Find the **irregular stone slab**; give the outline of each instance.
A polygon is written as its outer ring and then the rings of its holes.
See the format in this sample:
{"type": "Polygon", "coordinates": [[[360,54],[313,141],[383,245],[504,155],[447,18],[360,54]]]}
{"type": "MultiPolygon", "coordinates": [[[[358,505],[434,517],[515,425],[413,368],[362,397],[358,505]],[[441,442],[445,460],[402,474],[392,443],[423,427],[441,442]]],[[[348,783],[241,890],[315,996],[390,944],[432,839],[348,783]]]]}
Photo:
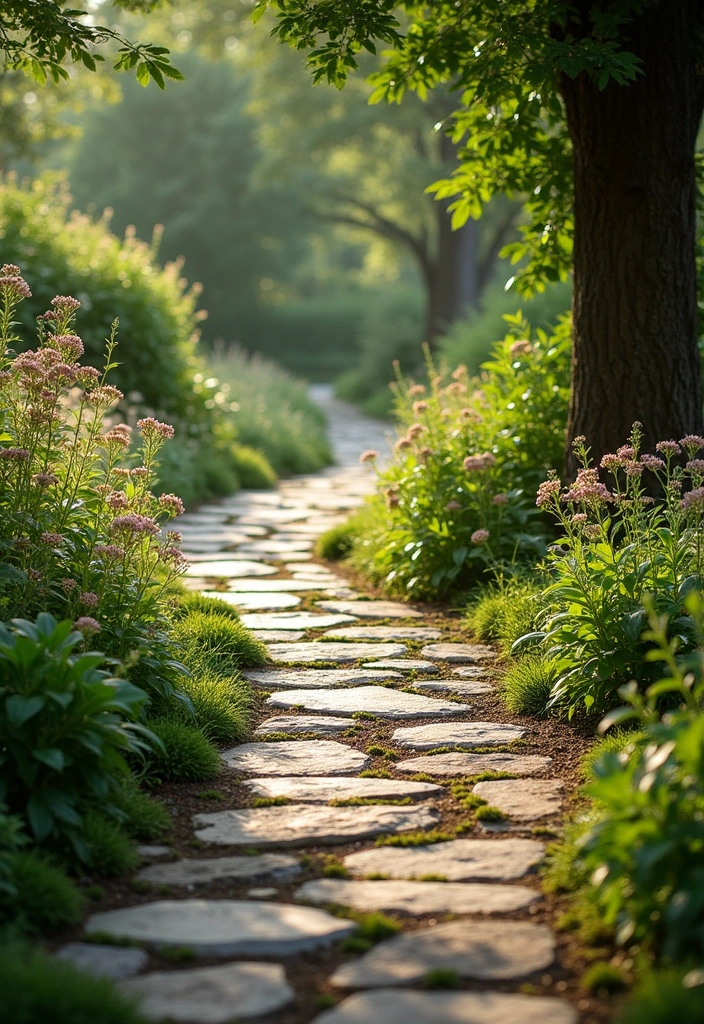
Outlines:
{"type": "Polygon", "coordinates": [[[137,852],[141,857],[146,858],[162,857],[170,854],[172,849],[168,846],[162,845],[143,844],[137,846],[137,852]]]}
{"type": "Polygon", "coordinates": [[[232,578],[239,577],[258,577],[274,575],[276,572],[276,568],[261,562],[225,560],[216,560],[212,561],[198,561],[186,568],[186,575],[204,577],[232,578]]]}
{"type": "Polygon", "coordinates": [[[440,814],[434,806],[417,805],[409,806],[383,805],[370,805],[334,807],[312,804],[288,804],[284,808],[273,806],[197,814],[193,819],[196,837],[204,841],[227,845],[242,845],[266,848],[345,843],[381,834],[406,832],[430,828],[439,822],[440,814]]]}
{"type": "Polygon", "coordinates": [[[396,770],[415,774],[420,773],[441,776],[475,775],[486,771],[510,773],[517,776],[531,775],[545,770],[551,765],[551,758],[546,756],[532,755],[516,755],[504,753],[475,754],[458,752],[452,752],[444,754],[428,755],[400,761],[395,766],[396,770]]]}
{"type": "Polygon", "coordinates": [[[404,692],[387,687],[373,686],[350,688],[312,690],[307,688],[277,692],[268,698],[267,704],[273,707],[286,707],[301,706],[307,710],[351,716],[359,710],[389,719],[410,719],[437,716],[449,717],[470,711],[470,705],[404,692]]]}
{"type": "Polygon", "coordinates": [[[474,664],[496,658],[496,652],[486,645],[477,644],[451,643],[430,644],[421,650],[421,657],[446,661],[450,663],[467,664],[474,664]]]}
{"type": "Polygon", "coordinates": [[[307,556],[312,550],[313,544],[302,538],[297,541],[282,541],[271,539],[256,540],[241,546],[240,550],[245,554],[250,555],[276,555],[289,557],[295,553],[305,553],[307,556]]]}
{"type": "Polygon", "coordinates": [[[57,958],[71,963],[80,971],[95,977],[115,979],[127,978],[137,974],[145,968],[149,961],[149,956],[144,950],[134,947],[120,947],[90,943],[74,942],[63,946],[55,954],[57,958]]]}
{"type": "MultiPolygon", "coordinates": [[[[230,551],[220,549],[211,554],[205,553],[196,553],[188,555],[189,561],[196,563],[222,561],[249,561],[249,564],[258,565],[266,565],[265,561],[257,560],[253,561],[246,559],[246,556],[241,555],[236,550],[230,551]]],[[[184,545],[184,551],[186,546],[184,545]]]]}
{"type": "Polygon", "coordinates": [[[332,800],[355,798],[363,798],[402,799],[407,797],[416,800],[445,795],[444,787],[431,783],[379,778],[339,777],[322,777],[296,777],[292,778],[280,777],[249,779],[244,781],[243,785],[256,796],[269,797],[287,797],[297,802],[326,803],[332,800]]]}
{"type": "Polygon", "coordinates": [[[326,611],[351,614],[361,619],[418,619],[423,617],[422,613],[402,603],[387,601],[324,601],[317,604],[326,611]]]}
{"type": "Polygon", "coordinates": [[[293,905],[251,901],[186,899],[159,901],[91,915],[85,925],[86,933],[103,932],[121,938],[128,938],[149,946],[189,947],[196,956],[209,957],[244,955],[280,956],[293,954],[328,944],[353,932],[357,926],[316,909],[293,905]]]}
{"type": "Polygon", "coordinates": [[[256,592],[234,593],[215,591],[202,591],[204,597],[217,597],[236,607],[247,610],[259,610],[278,609],[295,607],[301,603],[301,598],[289,593],[260,593],[256,592]]]}
{"type": "MultiPolygon", "coordinates": [[[[464,722],[449,724],[436,724],[396,729],[392,738],[394,742],[403,747],[419,750],[427,750],[442,746],[459,746],[469,749],[478,747],[502,745],[522,738],[527,731],[523,728],[504,723],[478,722],[464,722]]],[[[456,707],[467,709],[466,705],[457,704],[456,707]]]]}
{"type": "Polygon", "coordinates": [[[333,1009],[322,1013],[314,1019],[313,1024],[419,1024],[577,1024],[577,1013],[567,1001],[553,998],[489,992],[430,992],[379,989],[374,991],[352,995],[333,1009]]]}
{"type": "Polygon", "coordinates": [[[449,881],[504,882],[521,878],[544,857],[544,845],[536,840],[511,838],[499,840],[475,839],[460,839],[414,847],[380,847],[351,854],[344,859],[345,865],[353,875],[385,874],[392,878],[421,879],[429,874],[443,876],[449,881]]]}
{"type": "Polygon", "coordinates": [[[228,586],[228,591],[235,593],[239,592],[256,593],[275,593],[299,591],[320,591],[326,588],[326,584],[314,580],[266,579],[233,579],[228,586]]]}
{"type": "MultiPolygon", "coordinates": [[[[420,672],[429,674],[433,674],[438,672],[437,666],[430,662],[418,659],[385,659],[373,665],[377,667],[404,672],[420,672]]],[[[362,667],[372,667],[366,664],[362,667]]]]}
{"type": "Polygon", "coordinates": [[[464,679],[482,679],[486,677],[487,673],[487,669],[483,667],[475,665],[470,665],[468,666],[461,666],[452,669],[453,674],[464,679]]]}
{"type": "Polygon", "coordinates": [[[560,813],[562,804],[563,784],[559,780],[549,779],[521,779],[519,780],[501,780],[481,782],[474,787],[474,792],[493,806],[497,807],[512,818],[521,821],[531,821],[560,813]]]}
{"type": "Polygon", "coordinates": [[[437,680],[438,679],[427,680],[421,679],[414,682],[413,688],[429,692],[439,692],[444,691],[451,692],[459,696],[469,696],[485,694],[495,690],[494,684],[479,680],[474,681],[470,680],[465,681],[445,679],[437,680]]]}
{"type": "Polygon", "coordinates": [[[324,635],[349,640],[412,640],[419,641],[438,638],[442,635],[440,630],[428,627],[414,626],[407,627],[401,626],[366,626],[362,625],[331,629],[324,635]]]}
{"type": "Polygon", "coordinates": [[[264,721],[254,732],[255,737],[279,733],[303,734],[313,732],[334,735],[350,730],[350,724],[349,718],[320,715],[284,715],[272,717],[264,721]]]}
{"type": "Polygon", "coordinates": [[[309,688],[313,689],[343,686],[359,686],[374,682],[379,682],[391,679],[402,680],[403,676],[397,672],[367,668],[368,669],[310,669],[302,670],[282,669],[260,670],[244,670],[243,675],[253,684],[265,690],[300,688],[309,688]]]}
{"type": "Polygon", "coordinates": [[[295,898],[300,901],[323,905],[339,905],[363,911],[381,910],[419,915],[441,913],[484,915],[521,910],[537,900],[540,895],[537,891],[521,886],[474,883],[393,880],[352,880],[323,878],[305,882],[295,893],[295,898]]]}
{"type": "Polygon", "coordinates": [[[548,968],[554,959],[555,943],[553,935],[546,926],[525,922],[493,920],[489,921],[455,921],[418,931],[399,935],[378,945],[358,960],[345,963],[335,971],[330,980],[333,985],[345,988],[362,988],[419,983],[428,972],[438,968],[453,970],[460,977],[478,980],[518,979],[548,968]]]}
{"type": "Polygon", "coordinates": [[[305,631],[294,632],[290,632],[279,630],[253,630],[252,632],[256,639],[266,643],[278,642],[284,639],[291,642],[302,640],[305,635],[305,631]]]}
{"type": "Polygon", "coordinates": [[[293,613],[252,614],[242,615],[242,624],[249,628],[263,630],[303,630],[313,628],[323,628],[352,620],[353,616],[343,615],[319,615],[308,612],[297,612],[293,613]]]}
{"type": "Polygon", "coordinates": [[[272,775],[347,775],[361,770],[369,764],[370,758],[359,751],[338,742],[327,740],[310,740],[254,743],[244,744],[221,753],[221,757],[229,767],[246,774],[267,776],[272,775]]]}
{"type": "Polygon", "coordinates": [[[244,962],[178,971],[156,971],[124,983],[118,987],[123,995],[137,1000],[139,1011],[148,1019],[158,1021],[168,1020],[177,1024],[230,1024],[234,1013],[238,1021],[262,1016],[283,1008],[294,999],[294,991],[286,981],[283,966],[271,963],[244,962]]]}
{"type": "Polygon", "coordinates": [[[405,653],[406,645],[394,643],[356,643],[313,641],[309,642],[270,645],[269,652],[275,662],[305,663],[316,662],[344,663],[369,658],[387,658],[405,653]]]}
{"type": "Polygon", "coordinates": [[[269,877],[288,881],[302,872],[298,861],[292,856],[281,854],[263,854],[255,856],[234,856],[196,860],[187,858],[176,861],[152,865],[141,870],[136,877],[157,884],[184,886],[204,884],[223,879],[249,881],[260,878],[269,877]]]}
{"type": "Polygon", "coordinates": [[[262,887],[260,888],[253,888],[247,891],[247,895],[253,899],[267,899],[276,896],[278,891],[275,887],[262,887]]]}

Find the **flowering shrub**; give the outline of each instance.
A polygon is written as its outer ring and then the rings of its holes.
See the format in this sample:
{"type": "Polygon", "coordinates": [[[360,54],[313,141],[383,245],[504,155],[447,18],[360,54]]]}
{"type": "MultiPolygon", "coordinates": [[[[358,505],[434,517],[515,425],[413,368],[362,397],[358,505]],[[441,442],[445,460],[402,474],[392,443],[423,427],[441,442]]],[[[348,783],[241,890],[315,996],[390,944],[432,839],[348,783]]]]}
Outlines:
{"type": "Polygon", "coordinates": [[[552,513],[565,535],[548,557],[554,580],[544,591],[551,608],[544,630],[527,635],[518,642],[517,650],[539,641],[560,670],[552,695],[552,704],[597,711],[609,706],[620,686],[635,678],[646,684],[654,679],[655,666],[645,658],[652,644],[644,632],[647,622],[642,600],[649,594],[657,614],[667,616],[673,637],[677,637],[683,657],[693,643],[694,625],[683,604],[688,593],[702,588],[704,564],[704,459],[698,457],[704,446],[704,438],[692,436],[658,442],[655,455],[641,452],[641,427],[636,423],[628,443],[600,461],[610,483],[604,483],[597,468],[591,464],[584,438],[575,440],[575,450],[582,464],[574,484],[563,488],[555,473],[539,486],[537,504],[552,513]]]}
{"type": "MultiPolygon", "coordinates": [[[[84,345],[73,329],[79,302],[71,297],[57,296],[39,320],[39,345],[16,356],[10,347],[16,340],[14,316],[18,304],[31,293],[17,266],[5,265],[0,270],[0,532],[0,606],[2,617],[31,616],[41,610],[71,621],[87,637],[99,633],[102,650],[121,659],[139,649],[147,661],[163,641],[159,596],[181,569],[178,533],[160,534],[161,525],[184,510],[179,498],[172,494],[153,495],[151,489],[157,469],[159,448],[173,435],[173,428],[149,416],[138,421],[139,443],[131,454],[132,430],[128,425],[110,422],[110,411],[124,396],[106,379],[115,343],[115,326],[108,346],[104,372],[79,363],[84,345]]],[[[163,650],[140,678],[163,696],[170,695],[180,668],[163,650]]]]}
{"type": "MultiPolygon", "coordinates": [[[[486,568],[544,551],[544,530],[527,495],[562,457],[562,437],[566,411],[569,340],[569,322],[564,320],[551,338],[539,330],[532,339],[523,335],[528,326],[515,316],[509,336],[497,344],[480,380],[471,378],[463,365],[449,375],[428,359],[428,386],[399,379],[395,385],[397,418],[401,428],[391,464],[379,471],[379,487],[384,505],[377,501],[376,513],[356,545],[355,560],[391,590],[430,597],[474,581],[486,568]]],[[[362,459],[376,458],[370,451],[362,459]]]]}

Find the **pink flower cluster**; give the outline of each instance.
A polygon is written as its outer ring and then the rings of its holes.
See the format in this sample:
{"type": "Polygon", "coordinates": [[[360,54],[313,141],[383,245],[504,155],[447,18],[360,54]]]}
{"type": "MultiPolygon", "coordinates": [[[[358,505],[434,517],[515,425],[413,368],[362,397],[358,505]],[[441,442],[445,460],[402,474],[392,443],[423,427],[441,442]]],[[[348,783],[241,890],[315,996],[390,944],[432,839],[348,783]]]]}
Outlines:
{"type": "Polygon", "coordinates": [[[183,514],[185,510],[182,499],[174,494],[161,494],[158,500],[160,507],[175,517],[183,514]]]}
{"type": "Polygon", "coordinates": [[[558,497],[561,489],[560,481],[556,477],[551,477],[540,484],[537,492],[536,505],[540,507],[550,504],[552,500],[558,497]]]}
{"type": "Polygon", "coordinates": [[[22,299],[31,297],[31,291],[27,283],[21,275],[20,268],[12,264],[4,264],[0,269],[0,290],[7,294],[15,301],[22,299]]]}
{"type": "Polygon", "coordinates": [[[466,472],[480,471],[495,465],[496,460],[494,455],[489,452],[467,456],[463,462],[463,466],[466,472]]]}
{"type": "Polygon", "coordinates": [[[491,535],[488,529],[478,529],[471,534],[471,542],[476,545],[482,545],[486,543],[491,535]]]}
{"type": "Polygon", "coordinates": [[[136,423],[145,438],[150,439],[157,438],[163,440],[173,439],[175,431],[173,427],[150,416],[141,419],[136,423]]]}
{"type": "Polygon", "coordinates": [[[613,495],[604,484],[599,481],[597,469],[579,469],[576,481],[564,496],[564,500],[570,502],[580,502],[593,505],[597,505],[613,500],[613,495]]]}
{"type": "Polygon", "coordinates": [[[116,533],[120,532],[129,533],[136,535],[139,534],[156,535],[159,531],[159,527],[151,518],[134,513],[116,517],[112,522],[110,528],[112,532],[116,533]]]}

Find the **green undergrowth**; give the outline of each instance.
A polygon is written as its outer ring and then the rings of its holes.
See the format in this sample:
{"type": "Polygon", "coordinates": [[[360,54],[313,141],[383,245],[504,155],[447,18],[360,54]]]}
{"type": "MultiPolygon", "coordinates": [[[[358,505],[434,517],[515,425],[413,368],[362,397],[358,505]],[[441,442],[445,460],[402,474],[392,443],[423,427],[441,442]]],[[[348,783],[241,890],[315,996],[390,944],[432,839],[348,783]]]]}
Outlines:
{"type": "Polygon", "coordinates": [[[289,732],[274,732],[263,735],[257,736],[257,742],[272,742],[298,740],[312,740],[320,738],[320,734],[314,731],[308,731],[295,733],[289,732]]]}
{"type": "Polygon", "coordinates": [[[261,808],[286,805],[292,802],[289,797],[280,796],[278,797],[259,797],[253,799],[251,807],[261,808]]]}
{"type": "Polygon", "coordinates": [[[701,1024],[704,1014],[704,973],[701,969],[671,968],[646,973],[635,989],[631,1002],[616,1016],[616,1024],[701,1024]]]}
{"type": "Polygon", "coordinates": [[[9,929],[16,935],[46,934],[79,923],[84,909],[85,898],[58,863],[54,863],[46,856],[34,851],[21,851],[10,857],[5,880],[10,891],[3,891],[0,901],[0,928],[9,929]]]}
{"type": "Polygon", "coordinates": [[[227,615],[201,612],[191,612],[183,618],[175,622],[173,628],[173,641],[187,667],[197,666],[201,669],[208,668],[216,672],[235,673],[239,668],[263,666],[269,660],[266,646],[255,638],[251,632],[238,621],[227,615]]]}
{"type": "Polygon", "coordinates": [[[448,990],[453,990],[459,988],[460,979],[457,971],[450,968],[438,967],[427,972],[422,979],[422,987],[426,989],[433,990],[443,989],[448,990]]]}
{"type": "Polygon", "coordinates": [[[238,673],[230,674],[225,671],[214,669],[207,663],[202,667],[196,667],[191,676],[183,680],[182,687],[190,699],[193,709],[192,714],[183,704],[180,716],[184,722],[195,724],[208,739],[217,744],[244,742],[249,736],[253,702],[253,696],[250,683],[238,673]]]}
{"type": "Polygon", "coordinates": [[[510,653],[512,646],[519,638],[536,629],[541,615],[546,606],[540,574],[536,571],[529,579],[523,576],[502,578],[495,583],[478,589],[468,603],[465,618],[466,627],[480,640],[497,643],[501,652],[506,655],[510,653]]]}
{"type": "Polygon", "coordinates": [[[90,852],[89,870],[91,874],[102,876],[118,876],[132,871],[139,865],[140,859],[134,842],[117,821],[93,811],[85,815],[83,827],[83,838],[90,852]]]}
{"type": "Polygon", "coordinates": [[[216,776],[220,767],[220,758],[216,748],[202,731],[175,718],[164,718],[150,721],[149,726],[161,742],[161,748],[156,747],[144,756],[144,771],[146,780],[153,784],[160,782],[191,782],[208,781],[216,776]]]}
{"type": "Polygon", "coordinates": [[[341,916],[354,921],[358,926],[357,932],[343,941],[342,948],[345,952],[362,954],[367,952],[376,944],[397,934],[401,928],[400,923],[392,918],[380,912],[362,913],[343,907],[333,907],[332,909],[337,916],[341,916]]]}
{"type": "Polygon", "coordinates": [[[406,806],[412,804],[413,800],[409,797],[399,798],[349,797],[351,798],[335,799],[328,802],[328,806],[336,807],[386,805],[393,806],[406,806]]]}
{"type": "Polygon", "coordinates": [[[193,613],[214,614],[221,615],[236,621],[240,621],[240,613],[234,606],[219,598],[207,596],[194,591],[184,590],[178,593],[173,603],[172,614],[174,618],[181,619],[193,613]]]}
{"type": "Polygon", "coordinates": [[[165,805],[140,789],[134,779],[130,778],[125,783],[122,788],[113,798],[113,803],[125,816],[123,827],[127,833],[135,839],[150,840],[161,838],[168,832],[171,824],[171,816],[165,805]]]}
{"type": "Polygon", "coordinates": [[[472,829],[474,824],[473,819],[459,824],[448,830],[434,829],[426,831],[414,831],[405,833],[379,836],[376,840],[375,846],[389,846],[410,847],[438,843],[454,839],[472,829]]]}
{"type": "Polygon", "coordinates": [[[527,656],[512,661],[501,683],[501,694],[508,711],[514,714],[532,716],[538,718],[546,718],[551,712],[549,705],[553,688],[559,674],[558,664],[544,658],[527,656]]]}

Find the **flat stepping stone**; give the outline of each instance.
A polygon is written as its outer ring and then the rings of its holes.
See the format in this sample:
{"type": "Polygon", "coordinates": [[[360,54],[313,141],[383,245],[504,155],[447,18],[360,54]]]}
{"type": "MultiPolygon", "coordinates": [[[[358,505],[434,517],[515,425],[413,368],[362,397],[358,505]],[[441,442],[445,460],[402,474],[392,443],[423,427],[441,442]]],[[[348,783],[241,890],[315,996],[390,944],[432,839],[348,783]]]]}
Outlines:
{"type": "Polygon", "coordinates": [[[431,783],[379,778],[332,777],[300,777],[296,778],[276,777],[245,780],[242,784],[254,795],[264,797],[287,797],[296,802],[327,803],[332,800],[359,798],[403,799],[409,797],[414,801],[445,795],[444,787],[431,783]]]}
{"type": "Polygon", "coordinates": [[[429,680],[422,679],[413,682],[414,688],[427,692],[439,692],[444,691],[453,693],[459,696],[470,696],[486,694],[495,690],[495,686],[489,682],[478,680],[433,679],[429,680]]]}
{"type": "Polygon", "coordinates": [[[266,579],[245,579],[233,579],[228,586],[229,591],[235,593],[239,592],[256,593],[277,593],[299,591],[319,591],[329,588],[326,582],[315,580],[266,579]]]}
{"type": "Polygon", "coordinates": [[[402,603],[387,601],[324,601],[317,604],[326,611],[350,614],[363,619],[418,619],[423,617],[422,613],[402,603]]]}
{"type": "Polygon", "coordinates": [[[259,630],[303,630],[313,628],[324,628],[351,621],[352,616],[344,615],[320,615],[308,612],[301,612],[287,613],[259,614],[258,613],[243,615],[241,621],[247,628],[259,630]]]}
{"type": "MultiPolygon", "coordinates": [[[[433,674],[438,672],[437,666],[431,662],[419,659],[406,659],[387,658],[376,663],[374,667],[378,667],[395,671],[406,672],[419,672],[433,674]]],[[[363,667],[373,667],[365,664],[363,667]]]]}
{"type": "Polygon", "coordinates": [[[555,956],[555,940],[548,927],[527,922],[493,920],[489,921],[455,921],[400,935],[378,945],[358,960],[341,965],[329,979],[334,986],[345,988],[365,988],[418,983],[431,971],[441,968],[455,971],[459,977],[477,980],[512,980],[525,977],[550,966],[555,956]]]}
{"type": "Polygon", "coordinates": [[[450,643],[441,643],[425,646],[421,651],[421,657],[446,661],[450,663],[464,664],[474,664],[496,658],[496,652],[486,645],[478,644],[450,643]]]}
{"type": "Polygon", "coordinates": [[[254,732],[255,737],[279,733],[302,734],[314,732],[321,734],[335,735],[349,730],[351,724],[348,718],[319,715],[283,715],[273,717],[264,721],[254,732]]]}
{"type": "Polygon", "coordinates": [[[347,686],[361,686],[369,683],[386,681],[392,679],[400,680],[404,677],[399,673],[388,670],[367,668],[363,669],[317,669],[295,670],[288,669],[246,670],[242,673],[252,684],[264,690],[302,688],[316,689],[321,688],[347,686]]]}
{"type": "MultiPolygon", "coordinates": [[[[205,562],[236,561],[258,566],[262,565],[266,566],[265,562],[258,560],[254,561],[245,559],[245,556],[241,556],[236,550],[230,551],[220,548],[210,553],[188,552],[188,561],[197,564],[205,562]]],[[[182,546],[184,553],[189,545],[183,544],[182,546]]]]}
{"type": "Polygon", "coordinates": [[[258,592],[236,593],[213,591],[202,591],[203,596],[220,598],[229,604],[242,609],[251,611],[256,610],[271,610],[296,607],[301,603],[301,598],[289,593],[262,593],[258,592]]]}
{"type": "MultiPolygon", "coordinates": [[[[294,573],[307,572],[313,574],[330,575],[330,569],[325,565],[310,561],[302,562],[284,563],[284,569],[294,573]]],[[[312,534],[317,531],[311,531],[312,534]]]]}
{"type": "Polygon", "coordinates": [[[410,719],[437,716],[447,717],[471,711],[469,705],[401,691],[392,688],[371,685],[349,688],[312,690],[308,689],[299,689],[277,692],[268,698],[267,704],[272,707],[289,707],[300,706],[306,710],[337,714],[350,717],[357,712],[362,711],[390,719],[410,719]]]}
{"type": "Polygon", "coordinates": [[[294,991],[286,981],[284,969],[280,964],[244,962],[176,971],[157,971],[121,984],[119,988],[122,994],[137,1001],[139,1012],[148,1019],[158,1021],[168,1020],[177,1024],[231,1024],[234,1014],[238,1021],[269,1014],[288,1005],[294,999],[294,991]]]}
{"type": "Polygon", "coordinates": [[[264,539],[253,541],[240,547],[242,553],[248,555],[277,555],[289,557],[296,553],[305,553],[308,557],[314,544],[303,538],[296,541],[285,541],[264,539]]]}
{"type": "Polygon", "coordinates": [[[370,757],[346,745],[330,740],[296,741],[266,742],[244,744],[221,753],[222,760],[231,768],[250,775],[293,775],[348,775],[368,767],[370,757]]]}
{"type": "Polygon", "coordinates": [[[489,992],[420,992],[416,991],[379,989],[375,991],[354,994],[332,1009],[324,1012],[315,1018],[313,1024],[407,1024],[515,1024],[577,1024],[577,1013],[567,1001],[553,998],[489,992]]]}
{"type": "Polygon", "coordinates": [[[198,957],[253,956],[286,956],[327,945],[352,933],[357,926],[316,909],[295,905],[252,901],[184,899],[159,901],[91,915],[85,925],[86,933],[102,932],[117,937],[130,939],[148,946],[188,947],[198,957]]]}
{"type": "Polygon", "coordinates": [[[487,669],[477,665],[467,665],[463,666],[452,668],[452,674],[464,679],[484,679],[487,675],[487,669]]]}
{"type": "Polygon", "coordinates": [[[165,845],[149,844],[137,845],[137,852],[141,858],[157,858],[171,854],[171,847],[165,845]]]}
{"type": "Polygon", "coordinates": [[[326,906],[339,905],[356,909],[364,912],[378,910],[418,915],[444,913],[484,915],[522,910],[540,897],[538,891],[522,886],[433,881],[323,879],[305,882],[294,894],[297,900],[326,906]]]}
{"type": "MultiPolygon", "coordinates": [[[[328,662],[333,663],[343,663],[373,658],[378,659],[393,657],[405,653],[406,648],[404,644],[392,643],[356,643],[314,641],[308,642],[269,645],[269,654],[275,662],[294,663],[328,662]]],[[[386,665],[382,667],[397,667],[386,665]]]]}
{"type": "Polygon", "coordinates": [[[419,641],[438,638],[442,635],[440,630],[434,628],[417,626],[371,626],[357,625],[328,630],[325,635],[342,639],[351,640],[404,640],[419,641]]]}
{"type": "Polygon", "coordinates": [[[546,756],[534,755],[518,755],[503,753],[474,754],[459,752],[422,756],[398,762],[395,767],[399,772],[420,773],[441,776],[462,776],[480,774],[485,771],[510,773],[517,776],[531,775],[543,771],[549,767],[552,759],[546,756]]]}
{"type": "MultiPolygon", "coordinates": [[[[459,746],[469,749],[506,744],[522,738],[526,734],[526,729],[504,723],[478,722],[444,723],[396,729],[391,739],[400,746],[418,750],[427,750],[444,746],[459,746]]],[[[455,704],[459,709],[468,710],[468,705],[455,704]]]]}
{"type": "Polygon", "coordinates": [[[544,845],[537,840],[512,838],[499,840],[477,839],[460,839],[414,847],[380,847],[351,854],[343,862],[354,876],[366,876],[372,874],[385,874],[392,878],[419,879],[429,875],[445,877],[449,881],[505,882],[524,877],[544,857],[544,845]]]}
{"type": "Polygon", "coordinates": [[[301,868],[297,860],[290,855],[278,854],[264,854],[255,856],[233,856],[198,860],[186,858],[176,861],[151,865],[141,870],[136,877],[152,883],[179,886],[185,886],[208,883],[220,880],[237,880],[250,881],[264,877],[288,881],[300,874],[301,868]]]}
{"type": "Polygon", "coordinates": [[[273,575],[277,572],[275,567],[260,562],[225,560],[215,560],[213,561],[197,561],[187,567],[186,572],[187,576],[209,577],[214,578],[259,577],[273,575]]]}
{"type": "Polygon", "coordinates": [[[120,947],[92,943],[72,942],[60,948],[55,955],[58,959],[70,962],[77,970],[95,977],[117,980],[127,978],[137,974],[148,965],[149,956],[144,950],[134,947],[120,947]]]}
{"type": "Polygon", "coordinates": [[[407,832],[430,828],[438,823],[440,816],[435,807],[422,805],[402,806],[378,804],[372,805],[332,807],[318,804],[288,804],[284,808],[273,806],[197,814],[193,818],[196,837],[206,842],[267,848],[346,843],[382,834],[407,832]]]}
{"type": "Polygon", "coordinates": [[[252,632],[255,638],[266,643],[278,642],[285,638],[288,641],[294,642],[303,639],[305,635],[305,631],[293,632],[287,632],[280,630],[253,630],[252,632]]]}
{"type": "Polygon", "coordinates": [[[481,782],[474,787],[474,792],[489,804],[497,807],[513,819],[520,821],[531,821],[561,813],[563,785],[559,780],[549,779],[521,779],[519,780],[501,780],[481,782]]]}

